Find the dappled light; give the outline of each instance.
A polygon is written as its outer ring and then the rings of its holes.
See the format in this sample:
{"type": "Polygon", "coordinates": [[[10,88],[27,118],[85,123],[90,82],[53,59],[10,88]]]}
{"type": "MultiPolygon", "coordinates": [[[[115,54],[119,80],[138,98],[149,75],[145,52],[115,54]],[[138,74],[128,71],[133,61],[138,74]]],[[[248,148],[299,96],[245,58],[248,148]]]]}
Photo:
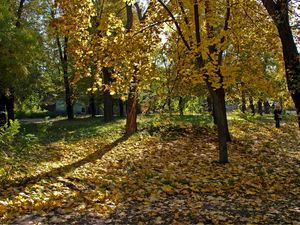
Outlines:
{"type": "MultiPolygon", "coordinates": [[[[151,132],[151,126],[145,127],[142,131],[131,137],[122,137],[110,143],[102,136],[88,137],[74,136],[69,148],[64,148],[58,164],[54,167],[52,161],[34,163],[44,165],[34,172],[30,160],[21,168],[13,168],[18,171],[19,178],[2,175],[0,212],[5,216],[1,219],[15,223],[31,222],[68,224],[123,223],[135,224],[152,223],[196,223],[200,221],[205,224],[210,223],[234,223],[251,221],[257,223],[261,221],[276,223],[291,223],[297,220],[298,210],[297,200],[299,191],[298,183],[299,143],[299,132],[295,131],[296,123],[286,123],[281,130],[272,127],[273,123],[260,126],[260,121],[230,120],[233,140],[229,145],[231,158],[229,164],[224,165],[217,163],[217,140],[213,127],[192,125],[188,120],[192,117],[187,117],[187,121],[178,122],[173,129],[169,128],[155,133],[151,132]],[[165,138],[169,132],[173,133],[171,139],[165,138]],[[27,169],[34,174],[29,175],[27,169]]],[[[56,127],[69,127],[65,122],[57,122],[56,127]]],[[[114,129],[115,125],[111,124],[107,131],[114,129]]],[[[42,148],[49,148],[50,144],[41,145],[42,148]]],[[[160,127],[171,125],[160,123],[160,127]]],[[[89,126],[80,128],[90,130],[89,126]]],[[[94,127],[96,131],[100,125],[94,127]]]]}
{"type": "Polygon", "coordinates": [[[5,0],[0,3],[0,224],[28,225],[33,224],[134,224],[138,225],[167,224],[174,225],[203,224],[300,224],[300,184],[300,63],[299,58],[300,34],[299,0],[176,0],[5,0]]]}

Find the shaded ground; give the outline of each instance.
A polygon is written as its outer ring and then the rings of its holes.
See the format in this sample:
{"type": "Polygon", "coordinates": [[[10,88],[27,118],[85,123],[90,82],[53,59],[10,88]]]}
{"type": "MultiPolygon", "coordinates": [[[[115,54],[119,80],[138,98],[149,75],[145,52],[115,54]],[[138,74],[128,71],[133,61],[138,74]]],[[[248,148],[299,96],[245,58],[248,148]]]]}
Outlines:
{"type": "Polygon", "coordinates": [[[122,137],[122,120],[111,127],[102,124],[92,127],[80,128],[82,133],[76,133],[70,126],[58,136],[53,137],[52,142],[41,144],[40,148],[48,150],[43,154],[59,154],[59,157],[48,158],[44,156],[44,160],[30,161],[21,168],[11,168],[12,174],[1,177],[0,196],[0,214],[2,223],[27,224],[249,224],[300,224],[299,170],[300,135],[295,123],[284,123],[281,129],[273,129],[273,123],[241,120],[231,121],[231,131],[233,135],[233,141],[229,146],[230,163],[222,166],[216,162],[218,153],[215,133],[212,128],[179,123],[175,125],[155,124],[144,128],[142,132],[128,139],[122,137]],[[78,138],[69,136],[70,132],[78,138]],[[106,133],[110,134],[111,138],[107,138],[106,133]]]}

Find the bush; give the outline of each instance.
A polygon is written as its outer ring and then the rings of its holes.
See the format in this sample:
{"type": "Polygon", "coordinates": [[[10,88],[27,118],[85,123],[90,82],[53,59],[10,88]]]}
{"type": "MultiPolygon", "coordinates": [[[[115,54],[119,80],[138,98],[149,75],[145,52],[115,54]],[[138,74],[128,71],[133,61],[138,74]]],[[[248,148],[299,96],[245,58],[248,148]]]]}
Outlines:
{"type": "Polygon", "coordinates": [[[16,121],[10,121],[10,125],[9,127],[6,123],[4,126],[0,127],[0,148],[10,148],[12,143],[14,140],[17,134],[19,133],[20,129],[20,124],[18,120],[14,120],[16,121]]]}

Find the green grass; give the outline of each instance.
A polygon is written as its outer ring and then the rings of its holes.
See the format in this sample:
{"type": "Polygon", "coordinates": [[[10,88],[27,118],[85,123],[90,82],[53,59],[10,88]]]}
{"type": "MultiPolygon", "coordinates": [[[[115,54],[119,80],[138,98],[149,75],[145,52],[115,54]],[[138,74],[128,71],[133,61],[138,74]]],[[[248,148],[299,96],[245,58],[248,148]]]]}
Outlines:
{"type": "Polygon", "coordinates": [[[55,118],[59,116],[65,116],[65,114],[56,112],[44,111],[17,111],[16,114],[16,118],[19,119],[36,118],[44,118],[46,117],[55,118]]]}
{"type": "MultiPolygon", "coordinates": [[[[239,196],[244,195],[243,201],[248,199],[248,195],[261,194],[263,198],[265,186],[261,191],[253,190],[247,194],[248,184],[243,181],[253,180],[249,183],[257,183],[257,177],[269,180],[268,190],[272,190],[274,181],[289,177],[288,181],[294,186],[296,178],[293,171],[297,162],[295,155],[298,137],[294,131],[296,123],[283,124],[282,129],[274,129],[272,115],[257,116],[243,115],[237,112],[228,113],[230,130],[234,141],[230,145],[230,164],[223,166],[214,163],[217,158],[217,135],[213,127],[212,119],[209,114],[180,116],[176,115],[168,116],[147,115],[139,116],[138,123],[139,132],[130,137],[124,137],[125,119],[116,118],[112,123],[104,123],[102,118],[77,118],[71,121],[65,119],[26,124],[22,124],[21,131],[18,135],[8,151],[0,149],[0,199],[0,212],[6,215],[5,222],[19,214],[35,212],[41,212],[47,215],[62,206],[66,209],[73,211],[83,203],[98,210],[107,210],[106,199],[114,202],[127,201],[128,197],[147,201],[163,194],[168,196],[176,192],[175,196],[182,193],[183,187],[185,192],[191,192],[201,198],[209,193],[224,193],[224,187],[239,196]],[[22,141],[24,149],[19,148],[22,141]],[[68,205],[70,201],[73,205],[68,205]]],[[[286,187],[294,188],[282,179],[286,187]]],[[[289,196],[286,196],[287,201],[291,202],[289,196]]],[[[234,195],[225,194],[235,199],[234,195]]],[[[207,198],[202,201],[207,202],[207,198]]],[[[248,204],[251,209],[252,205],[248,204]]]]}

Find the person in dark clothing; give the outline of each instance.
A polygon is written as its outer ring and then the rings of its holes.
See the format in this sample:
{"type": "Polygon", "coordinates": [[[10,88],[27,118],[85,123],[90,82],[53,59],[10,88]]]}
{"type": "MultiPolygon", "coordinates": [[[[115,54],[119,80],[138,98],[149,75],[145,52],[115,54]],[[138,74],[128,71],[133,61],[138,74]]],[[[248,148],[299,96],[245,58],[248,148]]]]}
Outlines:
{"type": "Polygon", "coordinates": [[[280,128],[280,124],[281,116],[282,111],[280,105],[276,105],[275,108],[274,112],[274,116],[275,124],[276,128],[280,128]]]}

